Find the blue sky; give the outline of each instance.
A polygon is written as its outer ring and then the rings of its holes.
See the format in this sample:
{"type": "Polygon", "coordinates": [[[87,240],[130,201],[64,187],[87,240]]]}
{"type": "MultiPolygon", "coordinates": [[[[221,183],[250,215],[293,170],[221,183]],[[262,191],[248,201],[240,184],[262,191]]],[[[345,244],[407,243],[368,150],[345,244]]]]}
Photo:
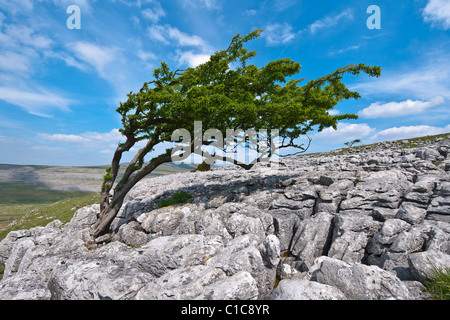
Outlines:
{"type": "Polygon", "coordinates": [[[253,62],[261,67],[271,60],[288,57],[301,63],[302,71],[298,76],[311,79],[327,74],[349,63],[363,63],[382,66],[384,72],[378,80],[364,75],[345,78],[345,84],[361,93],[363,99],[339,103],[334,113],[359,113],[359,120],[341,122],[337,130],[327,129],[320,133],[310,133],[313,140],[310,152],[324,151],[343,147],[345,142],[360,138],[364,143],[450,132],[450,0],[385,0],[317,1],[295,0],[257,1],[213,0],[0,0],[0,163],[62,165],[95,165],[108,164],[121,137],[117,131],[121,122],[115,111],[120,101],[126,100],[126,94],[139,89],[144,81],[151,80],[153,70],[162,59],[175,68],[194,66],[204,61],[215,51],[225,49],[235,34],[246,34],[257,28],[265,29],[263,36],[250,44],[248,48],[259,51],[253,62]],[[81,11],[81,29],[67,29],[67,7],[78,4],[81,11]],[[371,15],[366,12],[369,5],[378,5],[381,11],[381,29],[368,29],[366,22],[371,15]]]}

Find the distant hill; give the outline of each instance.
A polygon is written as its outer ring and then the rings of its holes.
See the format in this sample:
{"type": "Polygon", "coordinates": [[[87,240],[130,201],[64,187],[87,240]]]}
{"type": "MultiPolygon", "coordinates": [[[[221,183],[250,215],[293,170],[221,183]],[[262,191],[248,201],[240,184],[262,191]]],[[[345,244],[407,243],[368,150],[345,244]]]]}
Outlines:
{"type": "MultiPolygon", "coordinates": [[[[91,192],[99,192],[107,166],[72,167],[54,166],[22,165],[0,164],[0,204],[31,203],[49,202],[67,198],[78,197],[91,192]]],[[[196,165],[167,163],[162,165],[155,170],[150,176],[158,176],[178,173],[190,171],[197,167],[196,165]]],[[[123,172],[127,164],[123,164],[120,171],[123,172]]]]}

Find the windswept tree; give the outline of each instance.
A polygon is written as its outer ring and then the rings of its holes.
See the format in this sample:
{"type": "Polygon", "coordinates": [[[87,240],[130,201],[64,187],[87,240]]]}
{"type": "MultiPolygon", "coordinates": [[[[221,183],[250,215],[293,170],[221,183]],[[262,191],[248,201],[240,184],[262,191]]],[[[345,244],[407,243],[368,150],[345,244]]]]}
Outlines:
{"type": "MultiPolygon", "coordinates": [[[[209,61],[194,68],[171,70],[167,64],[163,62],[154,70],[152,82],[145,82],[139,92],[128,94],[128,100],[120,105],[117,111],[120,115],[123,127],[120,131],[126,140],[118,145],[110,166],[107,170],[101,190],[101,212],[92,230],[93,237],[97,237],[109,232],[111,223],[119,212],[126,195],[134,185],[163,163],[172,162],[172,148],[148,161],[144,161],[145,156],[154,150],[157,145],[166,142],[170,142],[173,134],[178,129],[183,129],[194,137],[195,121],[202,121],[202,134],[209,128],[217,129],[225,138],[227,129],[264,130],[278,129],[280,144],[278,148],[293,147],[305,152],[306,146],[296,143],[296,139],[313,130],[321,131],[329,127],[337,128],[337,122],[346,119],[358,119],[356,114],[330,115],[329,111],[344,99],[359,99],[361,94],[350,90],[341,82],[345,74],[357,75],[362,72],[377,77],[381,75],[381,67],[373,67],[362,64],[345,66],[329,74],[304,83],[305,79],[294,79],[301,69],[300,64],[288,58],[271,61],[261,68],[249,62],[256,52],[247,50],[244,46],[247,42],[260,36],[263,30],[256,30],[245,36],[239,35],[234,36],[228,48],[213,54],[209,61]],[[123,154],[142,141],[146,143],[135,155],[119,179],[119,167],[123,154]]],[[[223,161],[230,161],[248,169],[252,166],[224,157],[223,161]]],[[[214,138],[200,142],[204,145],[211,144],[214,138]]]]}

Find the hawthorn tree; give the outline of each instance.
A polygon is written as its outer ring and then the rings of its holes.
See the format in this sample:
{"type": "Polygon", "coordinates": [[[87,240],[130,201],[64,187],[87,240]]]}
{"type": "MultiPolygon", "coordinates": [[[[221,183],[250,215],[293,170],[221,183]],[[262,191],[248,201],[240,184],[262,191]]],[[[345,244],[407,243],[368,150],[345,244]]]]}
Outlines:
{"type": "MultiPolygon", "coordinates": [[[[377,77],[381,75],[381,68],[376,66],[371,67],[364,64],[350,64],[329,74],[302,84],[306,79],[293,79],[301,70],[300,64],[288,58],[271,61],[261,68],[249,62],[256,52],[247,50],[243,45],[260,36],[263,30],[256,30],[244,36],[238,34],[234,36],[228,48],[214,53],[209,61],[194,68],[171,70],[165,62],[161,62],[160,66],[154,70],[152,82],[145,82],[139,92],[128,94],[128,100],[120,105],[117,111],[120,115],[123,127],[120,131],[126,140],[118,145],[109,168],[105,174],[101,191],[100,204],[101,212],[92,229],[93,236],[98,237],[109,232],[111,223],[119,212],[126,195],[134,185],[163,163],[171,162],[172,148],[148,161],[144,162],[144,157],[153,150],[158,144],[171,141],[172,133],[181,128],[185,129],[194,135],[194,121],[202,121],[202,129],[215,128],[225,135],[226,129],[231,128],[265,130],[278,129],[281,144],[278,148],[291,147],[298,148],[301,152],[306,150],[305,146],[296,144],[295,139],[315,129],[319,131],[329,127],[337,128],[338,121],[359,118],[354,114],[330,115],[328,111],[345,99],[359,99],[361,94],[350,90],[341,82],[345,74],[357,75],[363,73],[377,77]],[[140,141],[146,141],[146,145],[137,152],[119,180],[119,169],[122,156],[140,141]]],[[[238,163],[230,158],[223,158],[250,170],[252,165],[238,163]]],[[[212,141],[203,141],[204,146],[212,141]]]]}

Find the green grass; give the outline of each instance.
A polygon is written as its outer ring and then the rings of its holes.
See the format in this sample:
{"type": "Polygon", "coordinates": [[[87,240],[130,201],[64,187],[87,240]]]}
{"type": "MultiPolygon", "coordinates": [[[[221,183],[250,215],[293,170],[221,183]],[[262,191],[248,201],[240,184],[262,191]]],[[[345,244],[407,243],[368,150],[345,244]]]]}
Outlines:
{"type": "Polygon", "coordinates": [[[184,191],[179,191],[174,194],[173,194],[171,198],[162,200],[158,203],[158,205],[160,208],[165,207],[172,205],[186,203],[191,197],[191,196],[188,192],[184,191]]]}
{"type": "Polygon", "coordinates": [[[59,220],[64,223],[70,222],[76,210],[92,204],[99,203],[99,195],[96,193],[90,193],[82,197],[65,199],[52,203],[43,203],[19,205],[15,204],[7,204],[0,205],[0,241],[4,239],[9,232],[19,230],[28,229],[39,226],[45,226],[52,221],[59,220]],[[17,221],[14,225],[7,227],[12,221],[17,221]]]}
{"type": "Polygon", "coordinates": [[[20,182],[0,182],[0,205],[11,204],[28,204],[51,203],[62,199],[86,196],[92,192],[79,191],[57,190],[51,190],[40,184],[36,184],[20,182]]]}
{"type": "Polygon", "coordinates": [[[430,293],[434,300],[450,300],[450,267],[438,268],[433,266],[433,273],[430,280],[425,282],[426,291],[430,293]]]}
{"type": "MultiPolygon", "coordinates": [[[[72,218],[75,212],[79,209],[83,207],[97,203],[99,203],[99,195],[96,193],[89,193],[81,197],[65,199],[52,203],[17,204],[0,204],[0,242],[12,231],[29,229],[40,226],[45,226],[52,221],[59,220],[64,223],[68,223],[72,218]],[[14,225],[9,226],[13,221],[17,221],[14,225]]],[[[4,266],[0,265],[0,281],[3,276],[4,266]]]]}

